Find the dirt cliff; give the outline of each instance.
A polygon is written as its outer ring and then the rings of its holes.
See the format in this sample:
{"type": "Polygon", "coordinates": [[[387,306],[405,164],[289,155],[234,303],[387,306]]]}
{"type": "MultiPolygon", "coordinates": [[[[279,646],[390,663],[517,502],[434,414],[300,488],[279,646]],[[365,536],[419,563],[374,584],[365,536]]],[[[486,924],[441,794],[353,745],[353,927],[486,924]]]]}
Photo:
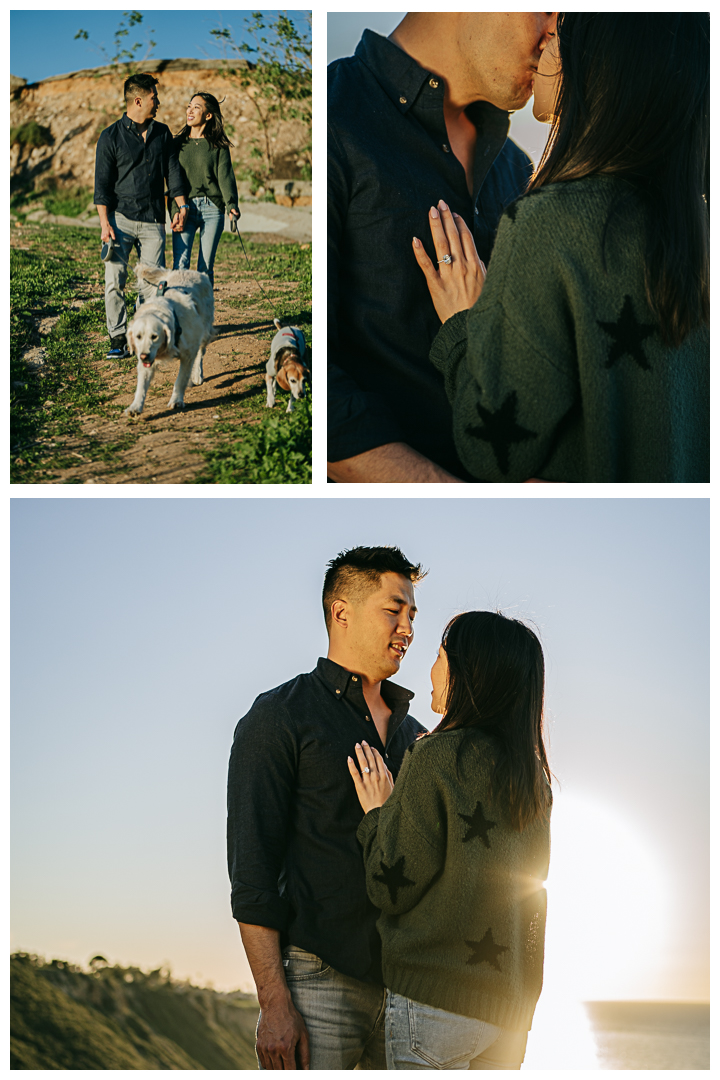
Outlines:
{"type": "MultiPolygon", "coordinates": [[[[52,77],[30,85],[11,75],[11,133],[16,139],[19,128],[26,133],[11,145],[11,181],[13,188],[22,187],[46,191],[69,186],[93,187],[96,142],[101,132],[124,113],[122,90],[125,74],[107,66],[52,77]]],[[[175,133],[184,125],[185,108],[193,92],[208,91],[221,100],[226,130],[234,146],[231,152],[238,182],[248,177],[258,161],[250,155],[263,134],[252,99],[222,71],[223,61],[184,59],[146,61],[142,69],[156,74],[161,105],[157,117],[175,133]]],[[[279,121],[271,131],[275,178],[298,179],[303,176],[303,166],[308,160],[309,128],[300,120],[279,121]]]]}

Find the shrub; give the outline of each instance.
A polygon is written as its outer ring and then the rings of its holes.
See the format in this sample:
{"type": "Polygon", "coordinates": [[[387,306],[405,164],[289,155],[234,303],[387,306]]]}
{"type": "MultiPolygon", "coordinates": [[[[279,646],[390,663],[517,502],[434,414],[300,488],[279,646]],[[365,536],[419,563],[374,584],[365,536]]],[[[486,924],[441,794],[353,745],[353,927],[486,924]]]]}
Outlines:
{"type": "Polygon", "coordinates": [[[307,399],[297,403],[292,413],[271,412],[265,415],[260,423],[246,431],[241,439],[229,442],[208,454],[209,476],[198,478],[198,482],[264,484],[308,484],[312,481],[311,458],[312,447],[311,400],[307,399]]]}
{"type": "Polygon", "coordinates": [[[18,145],[23,148],[31,149],[47,145],[51,145],[54,141],[49,128],[39,124],[35,121],[29,121],[21,125],[11,128],[11,145],[18,145]]]}

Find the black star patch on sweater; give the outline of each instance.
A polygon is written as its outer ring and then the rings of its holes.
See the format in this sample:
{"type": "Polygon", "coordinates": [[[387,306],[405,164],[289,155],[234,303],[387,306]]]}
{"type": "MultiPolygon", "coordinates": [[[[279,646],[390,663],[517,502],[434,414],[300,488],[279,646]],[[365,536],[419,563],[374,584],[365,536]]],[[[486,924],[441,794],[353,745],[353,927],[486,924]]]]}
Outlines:
{"type": "Polygon", "coordinates": [[[415,885],[415,882],[404,876],[404,868],[405,856],[401,856],[392,866],[387,866],[382,860],[380,864],[383,873],[380,875],[374,874],[373,879],[387,886],[390,894],[391,902],[394,906],[397,902],[397,894],[399,889],[405,886],[415,885]]]}
{"type": "Polygon", "coordinates": [[[481,420],[485,423],[483,428],[478,425],[468,425],[466,429],[467,433],[490,443],[493,449],[500,470],[505,476],[509,469],[509,450],[511,445],[530,439],[537,438],[537,434],[517,424],[515,418],[517,406],[517,392],[512,390],[496,413],[486,410],[477,402],[476,407],[481,420]]]}
{"type": "Polygon", "coordinates": [[[634,359],[640,368],[647,370],[652,370],[643,348],[643,340],[655,333],[656,327],[651,324],[640,324],[636,319],[630,295],[626,295],[621,313],[617,321],[613,323],[604,322],[596,320],[599,327],[614,339],[605,364],[606,369],[612,367],[622,356],[626,354],[634,359]]]}
{"type": "Polygon", "coordinates": [[[477,802],[475,812],[471,815],[466,815],[459,812],[459,816],[468,824],[469,828],[462,840],[463,843],[477,837],[481,838],[486,848],[490,849],[490,843],[488,837],[489,830],[496,827],[496,823],[485,818],[481,803],[477,802]]]}
{"type": "Polygon", "coordinates": [[[491,929],[488,929],[481,942],[465,941],[466,945],[473,950],[473,955],[467,960],[467,964],[474,965],[486,962],[499,971],[501,970],[498,958],[501,953],[508,950],[508,947],[496,944],[493,940],[491,929]]]}

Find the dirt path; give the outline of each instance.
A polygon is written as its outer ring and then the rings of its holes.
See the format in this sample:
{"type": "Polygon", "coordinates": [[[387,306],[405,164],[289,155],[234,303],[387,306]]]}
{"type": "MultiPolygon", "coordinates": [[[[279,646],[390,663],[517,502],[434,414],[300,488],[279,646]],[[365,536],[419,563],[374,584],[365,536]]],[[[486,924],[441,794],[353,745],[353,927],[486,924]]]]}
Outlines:
{"type": "MultiPolygon", "coordinates": [[[[133,399],[136,383],[136,368],[131,360],[120,363],[103,360],[94,363],[109,400],[96,413],[82,416],[78,434],[56,435],[38,440],[49,466],[45,482],[79,484],[192,484],[207,469],[203,454],[250,425],[257,424],[265,411],[264,369],[269,353],[269,340],[273,332],[271,311],[254,280],[224,273],[220,266],[215,288],[215,325],[218,335],[205,352],[203,385],[187,387],[184,411],[168,410],[167,405],[177,373],[177,362],[155,375],[141,417],[124,417],[121,412],[133,399]]],[[[271,286],[274,306],[282,311],[282,293],[294,294],[296,283],[274,281],[271,286]]],[[[284,238],[259,233],[251,238],[258,243],[276,243],[284,238]]],[[[54,318],[38,325],[40,338],[51,330],[54,318]]],[[[94,333],[96,342],[107,340],[94,333]]],[[[280,399],[276,409],[284,406],[280,399]]]]}

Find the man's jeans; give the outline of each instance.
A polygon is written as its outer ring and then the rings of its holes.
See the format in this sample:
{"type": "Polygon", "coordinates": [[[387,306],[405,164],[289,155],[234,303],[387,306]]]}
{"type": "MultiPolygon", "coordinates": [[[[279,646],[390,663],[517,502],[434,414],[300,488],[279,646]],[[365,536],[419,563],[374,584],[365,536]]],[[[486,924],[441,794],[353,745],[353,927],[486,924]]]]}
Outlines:
{"type": "Polygon", "coordinates": [[[386,1014],[387,1069],[520,1069],[524,1057],[527,1033],[506,1032],[491,1024],[419,1003],[388,990],[386,1014]]]}
{"type": "MultiPolygon", "coordinates": [[[[165,267],[165,224],[133,221],[116,212],[108,215],[115,234],[115,248],[112,259],[105,263],[105,303],[107,327],[111,338],[126,334],[127,318],[124,294],[127,277],[127,266],[133,247],[137,250],[139,260],[148,265],[165,267]]],[[[156,295],[156,287],[145,282],[139,289],[140,300],[148,300],[156,295]]]]}
{"type": "Polygon", "coordinates": [[[384,1004],[384,991],[382,987],[361,982],[336,971],[318,957],[295,946],[288,946],[283,951],[283,961],[286,979],[294,1005],[303,1018],[308,1032],[311,1069],[385,1069],[384,1004]]]}
{"type": "Polygon", "coordinates": [[[223,232],[225,215],[209,198],[203,196],[189,199],[190,209],[183,233],[173,233],[173,269],[181,270],[190,268],[191,254],[196,231],[199,239],[199,249],[197,267],[198,272],[207,273],[214,285],[214,261],[217,248],[223,232]]]}

